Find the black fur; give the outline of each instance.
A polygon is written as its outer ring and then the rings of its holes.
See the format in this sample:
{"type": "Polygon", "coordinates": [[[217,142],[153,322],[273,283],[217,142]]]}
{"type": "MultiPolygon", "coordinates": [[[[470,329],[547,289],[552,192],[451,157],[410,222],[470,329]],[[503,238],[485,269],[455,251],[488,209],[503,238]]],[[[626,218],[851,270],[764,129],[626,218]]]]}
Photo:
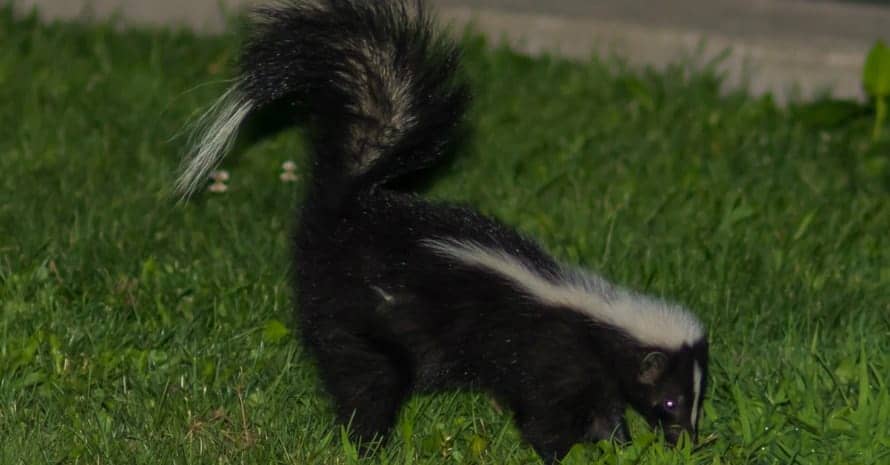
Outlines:
{"type": "MultiPolygon", "coordinates": [[[[673,351],[638,343],[619,329],[600,324],[575,310],[542,304],[521,291],[504,276],[439,255],[423,242],[432,239],[467,241],[511,254],[552,280],[564,269],[536,244],[501,223],[463,207],[431,203],[387,186],[439,161],[459,124],[467,103],[466,90],[455,78],[458,61],[455,47],[436,33],[420,6],[397,1],[316,0],[260,10],[255,33],[244,50],[238,90],[258,108],[284,100],[310,116],[313,170],[294,240],[296,314],[305,345],[315,357],[327,391],[332,395],[340,422],[351,422],[353,436],[364,441],[388,434],[403,403],[412,393],[464,388],[485,390],[511,409],[524,439],[548,462],[560,458],[577,442],[605,439],[630,440],[623,417],[626,406],[637,408],[655,425],[662,423],[693,431],[689,418],[676,418],[659,408],[658,401],[667,394],[689,398],[692,360],[707,360],[707,342],[673,351]],[[668,361],[657,366],[657,381],[640,382],[645,356],[653,352],[666,353],[668,361]]],[[[665,428],[669,439],[676,440],[678,428],[665,428]]]]}

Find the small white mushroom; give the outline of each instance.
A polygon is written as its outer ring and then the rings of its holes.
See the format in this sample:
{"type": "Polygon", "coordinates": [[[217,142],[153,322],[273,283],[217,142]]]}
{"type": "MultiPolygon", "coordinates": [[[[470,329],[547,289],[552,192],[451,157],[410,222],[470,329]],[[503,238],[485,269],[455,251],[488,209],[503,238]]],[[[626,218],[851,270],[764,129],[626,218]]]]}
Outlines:
{"type": "Polygon", "coordinates": [[[217,170],[210,173],[210,178],[214,182],[209,186],[208,191],[215,193],[222,193],[227,191],[228,187],[225,182],[229,179],[229,173],[224,170],[217,170]]]}
{"type": "Polygon", "coordinates": [[[211,179],[217,182],[224,182],[229,180],[229,172],[225,170],[215,170],[210,173],[211,179]]]}
{"type": "Polygon", "coordinates": [[[225,183],[220,181],[216,181],[209,186],[208,190],[215,193],[222,193],[227,191],[228,187],[225,183]]]}
{"type": "Polygon", "coordinates": [[[295,172],[297,167],[293,161],[288,160],[283,163],[281,167],[283,171],[280,175],[281,182],[296,182],[299,178],[295,172]]]}

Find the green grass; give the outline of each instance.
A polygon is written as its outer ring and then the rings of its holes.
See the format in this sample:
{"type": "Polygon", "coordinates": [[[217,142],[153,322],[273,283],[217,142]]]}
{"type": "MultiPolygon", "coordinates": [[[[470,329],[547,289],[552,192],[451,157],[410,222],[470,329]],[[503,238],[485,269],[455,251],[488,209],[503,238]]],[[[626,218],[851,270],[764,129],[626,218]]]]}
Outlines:
{"type": "MultiPolygon", "coordinates": [[[[287,131],[244,144],[224,165],[231,172],[230,191],[178,205],[169,193],[186,140],[171,137],[224,89],[238,41],[159,30],[116,32],[108,26],[40,25],[0,9],[0,414],[0,464],[61,463],[258,464],[373,463],[535,463],[534,453],[520,442],[507,412],[499,412],[484,395],[466,393],[416,398],[405,411],[392,441],[372,459],[360,459],[336,426],[310,361],[291,334],[287,239],[301,185],[278,182],[279,164],[289,158],[305,163],[299,131],[287,131]]],[[[618,61],[573,63],[551,58],[532,59],[467,38],[466,73],[476,95],[467,138],[456,159],[428,189],[429,196],[470,202],[535,236],[559,257],[597,270],[631,287],[672,297],[695,309],[711,330],[713,369],[702,425],[703,447],[668,449],[634,416],[635,443],[623,449],[604,443],[575,448],[567,463],[680,464],[888,464],[890,455],[890,143],[870,141],[870,118],[854,117],[825,124],[814,106],[777,107],[770,99],[720,93],[720,82],[711,72],[680,65],[659,73],[629,70],[618,61]]]]}

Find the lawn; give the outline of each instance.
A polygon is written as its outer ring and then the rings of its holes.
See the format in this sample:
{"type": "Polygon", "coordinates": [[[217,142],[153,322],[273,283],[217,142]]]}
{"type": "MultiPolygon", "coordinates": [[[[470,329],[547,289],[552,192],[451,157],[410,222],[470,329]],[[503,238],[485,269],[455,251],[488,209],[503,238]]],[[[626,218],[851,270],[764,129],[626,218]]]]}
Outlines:
{"type": "MultiPolygon", "coordinates": [[[[226,194],[202,193],[187,203],[178,203],[171,191],[187,140],[181,128],[226,88],[238,42],[235,34],[213,39],[159,28],[119,32],[108,26],[40,25],[32,19],[14,20],[8,8],[0,8],[0,409],[0,463],[124,464],[535,463],[535,454],[520,442],[509,415],[478,392],[418,397],[406,408],[391,441],[371,459],[359,459],[337,426],[310,360],[295,339],[289,285],[288,238],[302,183],[279,182],[280,164],[288,159],[305,166],[301,131],[253,132],[223,164],[232,176],[226,194]]],[[[871,141],[870,108],[856,108],[844,118],[824,117],[843,104],[777,106],[770,98],[722,92],[720,80],[709,67],[682,64],[657,72],[630,68],[617,59],[570,62],[555,58],[530,58],[466,37],[465,73],[475,94],[466,137],[454,160],[423,187],[429,197],[469,202],[539,238],[559,258],[591,268],[631,287],[683,302],[699,314],[710,330],[712,367],[699,447],[668,448],[636,417],[631,417],[634,445],[622,448],[604,442],[575,448],[566,463],[686,464],[888,464],[890,456],[890,140],[871,141]]]]}

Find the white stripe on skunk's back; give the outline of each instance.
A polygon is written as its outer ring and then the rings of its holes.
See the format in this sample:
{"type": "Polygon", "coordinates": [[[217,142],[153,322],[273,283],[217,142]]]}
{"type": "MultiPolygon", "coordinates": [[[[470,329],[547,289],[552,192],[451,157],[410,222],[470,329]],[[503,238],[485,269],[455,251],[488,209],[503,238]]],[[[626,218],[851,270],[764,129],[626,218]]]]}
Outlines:
{"type": "Polygon", "coordinates": [[[641,344],[668,349],[678,349],[685,345],[692,345],[704,337],[703,326],[696,317],[681,307],[653,298],[633,293],[612,284],[598,276],[585,273],[578,270],[562,269],[557,276],[545,276],[518,257],[503,250],[484,246],[474,242],[449,239],[429,239],[421,242],[440,255],[451,258],[464,264],[489,270],[513,281],[518,289],[543,304],[566,307],[582,313],[594,320],[621,330],[641,344]]]}

